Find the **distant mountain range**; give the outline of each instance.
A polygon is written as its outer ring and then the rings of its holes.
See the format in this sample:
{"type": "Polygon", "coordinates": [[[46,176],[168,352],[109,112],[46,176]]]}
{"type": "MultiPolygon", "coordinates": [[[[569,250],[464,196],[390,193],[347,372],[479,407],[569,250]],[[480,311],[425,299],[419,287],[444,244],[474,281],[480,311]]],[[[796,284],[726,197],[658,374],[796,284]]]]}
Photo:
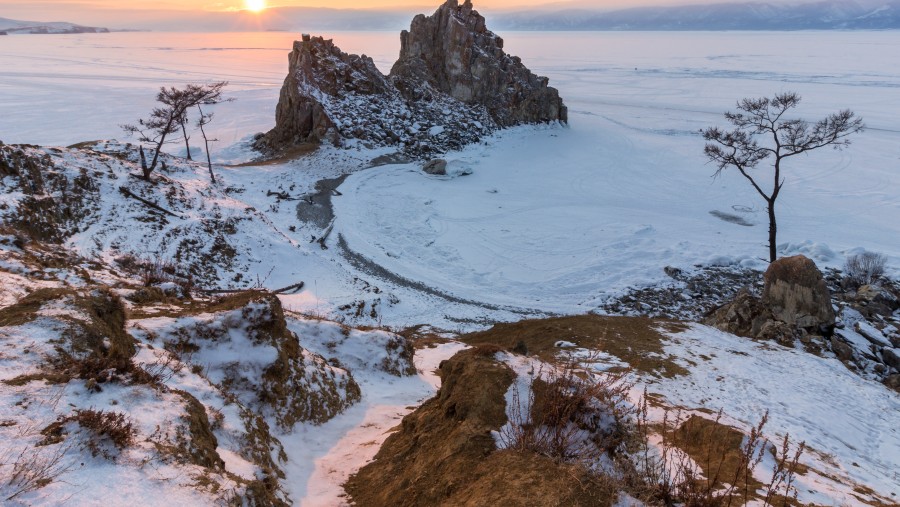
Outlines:
{"type": "Polygon", "coordinates": [[[110,31],[106,28],[83,26],[66,22],[43,22],[15,20],[4,18],[0,18],[0,34],[12,35],[17,34],[64,34],[87,33],[106,33],[110,31]]]}
{"type": "MultiPolygon", "coordinates": [[[[900,0],[820,0],[803,2],[754,2],[634,8],[604,11],[586,8],[567,8],[561,3],[557,9],[546,6],[542,9],[509,11],[483,10],[496,31],[704,31],[737,30],[821,30],[900,29],[900,0]]],[[[297,32],[351,30],[397,30],[409,27],[409,21],[415,13],[408,10],[380,10],[280,7],[267,9],[258,14],[245,11],[227,12],[145,11],[127,21],[132,28],[147,30],[228,32],[247,31],[286,31],[297,32]]],[[[0,33],[83,33],[108,32],[106,28],[89,27],[74,24],[19,21],[0,18],[0,33]]]]}
{"type": "Polygon", "coordinates": [[[809,3],[762,3],[758,2],[662,7],[647,7],[601,12],[583,9],[552,11],[522,11],[503,14],[494,20],[494,27],[505,30],[649,30],[671,31],[686,30],[797,30],[860,29],[900,29],[900,0],[887,0],[880,2],[858,2],[843,0],[828,0],[809,3]]]}

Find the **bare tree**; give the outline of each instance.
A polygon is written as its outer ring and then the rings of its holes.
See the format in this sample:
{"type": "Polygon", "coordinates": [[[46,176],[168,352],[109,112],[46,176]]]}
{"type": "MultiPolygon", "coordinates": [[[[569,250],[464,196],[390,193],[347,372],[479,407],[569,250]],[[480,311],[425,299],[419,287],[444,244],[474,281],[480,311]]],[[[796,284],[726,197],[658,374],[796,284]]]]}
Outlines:
{"type": "Polygon", "coordinates": [[[743,99],[737,103],[738,112],[726,112],[725,117],[735,128],[727,132],[714,126],[700,131],[707,142],[704,151],[707,157],[718,166],[716,177],[727,167],[734,167],[747,179],[766,202],[769,222],[769,262],[776,260],[776,242],[777,230],[775,203],[785,182],[782,172],[782,160],[826,146],[840,149],[850,144],[849,135],[862,131],[864,127],[863,121],[848,109],[833,114],[813,124],[801,119],[785,119],[784,115],[800,103],[801,98],[796,92],[776,94],[774,98],[743,99]],[[751,172],[759,163],[772,157],[773,177],[771,190],[767,193],[758,181],[759,175],[751,172]]]}
{"type": "Polygon", "coordinates": [[[192,160],[191,150],[189,145],[190,137],[187,132],[186,126],[188,119],[186,113],[180,120],[181,129],[183,137],[185,144],[186,152],[186,156],[187,160],[192,160]]]}
{"type": "MultiPolygon", "coordinates": [[[[157,165],[162,146],[167,142],[167,137],[177,132],[186,123],[188,110],[200,104],[214,104],[222,101],[222,91],[228,82],[219,82],[206,85],[188,84],[182,89],[171,87],[161,87],[156,99],[163,106],[154,108],[147,119],[140,119],[137,125],[123,125],[122,127],[128,134],[138,134],[140,143],[151,143],[155,146],[152,160],[148,166],[142,145],[140,149],[142,174],[144,179],[149,181],[150,176],[157,165]]],[[[186,131],[184,131],[186,145],[187,141],[186,131]]]]}
{"type": "Polygon", "coordinates": [[[211,157],[209,149],[209,141],[218,141],[218,139],[209,139],[205,131],[204,126],[211,123],[214,113],[210,112],[205,114],[200,103],[197,106],[200,116],[197,122],[197,126],[200,130],[205,143],[205,147],[207,158],[209,172],[212,184],[216,184],[216,180],[211,161],[211,157]]]}

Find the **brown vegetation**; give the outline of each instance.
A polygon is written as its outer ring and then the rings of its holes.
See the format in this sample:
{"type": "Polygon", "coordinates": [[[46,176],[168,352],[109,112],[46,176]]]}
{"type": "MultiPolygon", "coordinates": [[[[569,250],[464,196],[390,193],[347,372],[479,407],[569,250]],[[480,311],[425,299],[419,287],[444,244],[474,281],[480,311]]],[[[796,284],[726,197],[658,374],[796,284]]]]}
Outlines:
{"type": "Polygon", "coordinates": [[[504,397],[515,376],[510,369],[492,358],[491,346],[462,352],[441,364],[440,373],[443,383],[437,395],[404,419],[399,430],[388,438],[372,463],[364,467],[347,482],[346,489],[358,505],[377,506],[468,506],[497,504],[510,506],[609,505],[615,495],[607,486],[579,466],[559,462],[549,457],[512,450],[497,451],[491,431],[498,431],[506,422],[504,397]]]}
{"type": "Polygon", "coordinates": [[[619,358],[638,371],[666,377],[688,374],[687,370],[673,361],[671,357],[666,356],[663,346],[665,338],[659,329],[678,330],[684,326],[676,321],[638,317],[617,317],[589,314],[572,316],[498,324],[485,331],[463,335],[460,340],[471,345],[482,344],[495,344],[507,350],[535,355],[546,360],[552,360],[560,349],[555,345],[559,341],[568,341],[580,347],[606,352],[619,358]]]}

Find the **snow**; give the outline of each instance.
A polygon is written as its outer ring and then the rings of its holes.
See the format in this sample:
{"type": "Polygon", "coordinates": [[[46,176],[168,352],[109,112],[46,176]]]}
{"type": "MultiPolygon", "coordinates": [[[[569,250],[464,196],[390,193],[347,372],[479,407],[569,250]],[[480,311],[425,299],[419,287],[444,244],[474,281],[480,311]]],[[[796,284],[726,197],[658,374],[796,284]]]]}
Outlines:
{"type": "Polygon", "coordinates": [[[439,383],[434,371],[442,360],[447,359],[466,346],[452,342],[416,351],[415,363],[419,372],[417,376],[399,378],[383,373],[365,369],[355,370],[354,375],[363,392],[362,400],[342,414],[320,426],[302,425],[289,434],[279,436],[290,458],[285,468],[291,495],[301,507],[330,507],[347,504],[342,485],[351,475],[374,457],[381,445],[405,415],[435,393],[439,383]]]}
{"type": "MultiPolygon", "coordinates": [[[[658,379],[649,392],[663,394],[668,404],[693,409],[703,407],[714,410],[723,409],[725,415],[740,427],[750,429],[768,409],[770,417],[766,432],[771,441],[789,433],[793,442],[805,441],[811,450],[801,460],[815,469],[813,473],[799,477],[800,502],[857,504],[850,487],[836,483],[830,476],[863,484],[884,495],[900,496],[900,396],[876,382],[866,380],[849,370],[836,359],[821,358],[796,349],[789,349],[770,342],[755,342],[700,325],[691,325],[687,331],[670,335],[672,339],[665,346],[665,352],[679,358],[678,362],[690,370],[690,375],[658,379]]],[[[767,473],[769,468],[761,466],[757,473],[767,473]]]]}

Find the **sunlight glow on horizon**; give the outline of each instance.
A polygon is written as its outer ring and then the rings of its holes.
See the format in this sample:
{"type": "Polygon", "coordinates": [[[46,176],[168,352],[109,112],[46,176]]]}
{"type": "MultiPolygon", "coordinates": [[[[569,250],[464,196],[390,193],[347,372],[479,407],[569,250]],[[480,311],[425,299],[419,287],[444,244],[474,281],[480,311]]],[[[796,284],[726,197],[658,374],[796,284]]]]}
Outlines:
{"type": "Polygon", "coordinates": [[[244,0],[245,8],[250,11],[257,13],[263,11],[266,7],[266,0],[244,0]]]}

